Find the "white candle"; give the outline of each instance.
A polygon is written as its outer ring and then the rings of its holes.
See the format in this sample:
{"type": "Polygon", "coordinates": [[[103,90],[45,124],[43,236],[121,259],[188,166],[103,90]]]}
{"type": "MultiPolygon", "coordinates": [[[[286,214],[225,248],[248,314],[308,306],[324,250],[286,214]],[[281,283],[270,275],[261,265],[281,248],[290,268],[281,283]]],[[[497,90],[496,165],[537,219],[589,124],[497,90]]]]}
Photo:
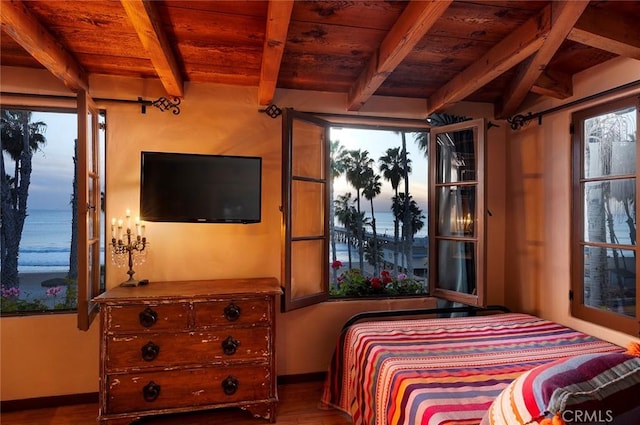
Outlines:
{"type": "Polygon", "coordinates": [[[120,219],[118,221],[118,226],[117,239],[120,240],[122,239],[122,231],[123,221],[124,220],[120,219]]]}
{"type": "Polygon", "coordinates": [[[130,216],[130,209],[126,209],[127,228],[128,229],[132,228],[131,227],[130,216]]]}
{"type": "Polygon", "coordinates": [[[143,237],[144,239],[145,235],[145,226],[143,223],[141,226],[141,237],[143,237]]]}
{"type": "Polygon", "coordinates": [[[111,223],[111,236],[113,240],[115,237],[115,229],[116,219],[114,218],[112,218],[111,223]]]}
{"type": "Polygon", "coordinates": [[[136,236],[140,236],[140,218],[138,217],[137,216],[135,220],[136,232],[136,236]]]}

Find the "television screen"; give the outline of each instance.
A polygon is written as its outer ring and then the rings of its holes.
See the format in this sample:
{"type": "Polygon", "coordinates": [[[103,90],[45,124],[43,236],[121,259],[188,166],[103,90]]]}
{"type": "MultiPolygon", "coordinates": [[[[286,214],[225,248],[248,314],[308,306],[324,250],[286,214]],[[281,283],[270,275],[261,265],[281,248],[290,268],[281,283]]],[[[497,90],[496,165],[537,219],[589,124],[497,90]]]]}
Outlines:
{"type": "Polygon", "coordinates": [[[235,223],[256,223],[261,221],[261,171],[262,159],[258,157],[249,157],[197,154],[153,152],[141,152],[141,168],[140,219],[148,221],[180,222],[235,223]]]}

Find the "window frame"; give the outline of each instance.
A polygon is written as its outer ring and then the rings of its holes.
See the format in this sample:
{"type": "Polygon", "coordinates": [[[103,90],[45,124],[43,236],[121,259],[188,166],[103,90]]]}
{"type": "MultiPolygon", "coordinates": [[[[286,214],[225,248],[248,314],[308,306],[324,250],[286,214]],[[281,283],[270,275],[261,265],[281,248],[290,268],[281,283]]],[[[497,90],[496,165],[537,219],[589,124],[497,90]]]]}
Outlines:
{"type": "MultiPolygon", "coordinates": [[[[87,211],[87,198],[82,199],[81,184],[86,186],[87,182],[82,183],[81,175],[86,175],[86,160],[80,161],[81,152],[83,148],[86,156],[87,149],[81,142],[88,139],[80,137],[89,129],[86,122],[81,123],[80,117],[88,113],[90,103],[96,121],[99,114],[106,115],[103,110],[98,110],[86,91],[82,90],[78,94],[76,98],[64,98],[39,100],[27,95],[17,95],[12,97],[11,102],[2,105],[2,109],[16,109],[47,112],[76,113],[78,124],[77,130],[78,142],[78,194],[77,207],[86,206],[78,209],[78,219],[80,223],[81,211],[87,211]],[[80,163],[84,162],[84,172],[80,163]]],[[[98,275],[91,280],[86,278],[83,286],[80,281],[81,277],[87,275],[86,266],[82,265],[82,257],[86,255],[88,259],[88,253],[81,251],[81,241],[88,239],[85,227],[78,226],[78,256],[78,281],[77,306],[75,310],[46,311],[44,314],[64,314],[75,313],[77,317],[78,329],[87,331],[98,312],[98,305],[91,302],[91,297],[95,297],[105,290],[104,283],[100,281],[100,267],[94,267],[98,275]],[[80,308],[84,301],[86,308],[80,308]]],[[[102,209],[102,199],[100,190],[103,177],[98,168],[96,183],[98,190],[94,192],[98,198],[96,203],[97,219],[93,224],[99,235],[102,225],[99,213],[102,209]]],[[[95,121],[92,132],[94,145],[92,151],[98,156],[93,160],[100,162],[100,156],[98,131],[105,131],[106,126],[101,126],[95,121]]],[[[27,317],[43,314],[43,312],[21,312],[14,316],[27,317]]],[[[98,249],[107,247],[101,245],[103,241],[98,240],[98,249]]],[[[106,266],[104,269],[106,281],[106,266]]]]}
{"type": "Polygon", "coordinates": [[[293,184],[294,180],[323,184],[324,209],[321,213],[327,218],[329,213],[329,199],[328,180],[330,175],[329,164],[329,129],[330,123],[309,114],[298,112],[286,107],[283,111],[282,126],[282,199],[281,203],[282,219],[282,253],[282,281],[284,285],[282,311],[289,311],[325,301],[329,298],[329,277],[327,267],[320,267],[321,273],[319,285],[320,290],[316,292],[302,296],[296,296],[292,259],[293,245],[296,241],[313,240],[325,240],[322,256],[318,261],[328,264],[329,252],[328,242],[329,234],[328,220],[325,220],[322,235],[309,235],[297,238],[293,236],[292,204],[294,195],[293,184]],[[323,136],[318,142],[324,157],[324,178],[320,179],[294,175],[293,164],[296,159],[294,153],[294,136],[293,128],[296,121],[316,126],[320,129],[323,136]]]}
{"type": "Polygon", "coordinates": [[[102,244],[101,239],[101,215],[102,207],[100,161],[99,112],[98,108],[85,90],[80,90],[77,95],[78,139],[77,175],[78,193],[77,201],[78,227],[78,290],[77,323],[78,329],[85,331],[89,329],[99,310],[98,304],[91,301],[105,289],[100,284],[100,249],[102,244]]]}
{"type": "Polygon", "coordinates": [[[486,182],[485,151],[487,123],[485,119],[476,119],[443,126],[435,126],[431,128],[430,133],[429,150],[431,158],[428,165],[429,173],[429,232],[429,294],[434,297],[445,300],[475,306],[486,306],[486,222],[485,218],[487,213],[486,202],[486,182]],[[438,183],[437,178],[437,140],[439,134],[474,130],[474,146],[476,178],[472,180],[449,183],[450,182],[438,183]],[[452,186],[475,187],[476,194],[473,223],[474,234],[467,236],[440,236],[437,232],[439,218],[437,200],[437,189],[452,186]],[[446,241],[472,243],[474,247],[473,257],[475,272],[476,293],[469,294],[439,287],[438,275],[438,241],[446,241]]]}
{"type": "Polygon", "coordinates": [[[572,194],[571,217],[572,221],[571,232],[571,286],[569,295],[571,315],[576,318],[635,336],[640,336],[640,300],[638,296],[640,284],[636,276],[636,286],[635,317],[628,316],[586,305],[584,293],[584,249],[587,245],[608,248],[618,247],[635,252],[635,267],[636,273],[640,264],[637,245],[630,245],[584,241],[585,212],[583,204],[584,196],[584,187],[588,182],[603,181],[610,181],[612,177],[616,179],[623,178],[635,178],[635,198],[636,218],[638,211],[637,201],[640,190],[640,181],[637,168],[640,163],[640,151],[637,147],[638,131],[637,125],[640,120],[640,96],[634,95],[609,101],[574,112],[571,117],[571,128],[572,194]],[[625,108],[626,107],[636,107],[636,166],[635,173],[616,176],[601,176],[590,178],[585,178],[584,150],[585,143],[584,120],[625,108]]]}

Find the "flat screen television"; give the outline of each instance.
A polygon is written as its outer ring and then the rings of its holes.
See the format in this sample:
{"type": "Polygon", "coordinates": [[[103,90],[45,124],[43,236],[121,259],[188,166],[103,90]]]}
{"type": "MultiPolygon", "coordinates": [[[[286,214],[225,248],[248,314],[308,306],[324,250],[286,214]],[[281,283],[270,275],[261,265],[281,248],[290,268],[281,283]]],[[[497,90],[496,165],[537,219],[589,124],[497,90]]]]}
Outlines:
{"type": "Polygon", "coordinates": [[[258,157],[250,157],[159,152],[143,152],[141,153],[140,218],[147,221],[171,222],[218,223],[257,223],[261,221],[261,175],[262,159],[258,157]]]}

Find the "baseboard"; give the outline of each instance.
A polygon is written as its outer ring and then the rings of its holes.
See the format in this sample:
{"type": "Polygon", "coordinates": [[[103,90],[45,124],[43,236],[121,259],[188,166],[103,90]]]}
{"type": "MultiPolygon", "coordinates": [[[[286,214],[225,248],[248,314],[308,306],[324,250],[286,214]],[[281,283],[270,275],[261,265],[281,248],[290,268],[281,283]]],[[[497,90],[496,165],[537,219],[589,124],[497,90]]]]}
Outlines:
{"type": "MultiPolygon", "coordinates": [[[[7,412],[44,408],[52,408],[70,405],[98,403],[99,397],[97,391],[92,393],[88,393],[64,395],[53,396],[14,400],[0,401],[0,411],[7,412]]],[[[277,385],[297,384],[301,383],[323,381],[326,376],[326,372],[315,372],[311,373],[290,375],[281,375],[277,377],[277,385]]]]}
{"type": "Polygon", "coordinates": [[[98,403],[98,392],[94,392],[92,393],[87,393],[63,395],[14,400],[0,401],[0,411],[5,412],[45,408],[52,408],[69,405],[82,404],[98,403]]]}
{"type": "Polygon", "coordinates": [[[290,375],[279,375],[277,378],[277,384],[280,385],[293,384],[311,382],[324,381],[326,376],[326,372],[314,372],[310,373],[290,375]]]}

